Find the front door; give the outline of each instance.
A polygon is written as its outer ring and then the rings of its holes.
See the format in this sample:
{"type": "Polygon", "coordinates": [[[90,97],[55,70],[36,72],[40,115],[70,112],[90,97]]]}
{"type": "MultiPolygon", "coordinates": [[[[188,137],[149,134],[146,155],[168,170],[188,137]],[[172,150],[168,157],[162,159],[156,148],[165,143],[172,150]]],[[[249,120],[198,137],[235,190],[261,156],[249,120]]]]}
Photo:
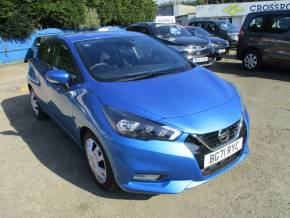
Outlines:
{"type": "Polygon", "coordinates": [[[71,78],[69,83],[64,85],[59,84],[55,84],[47,82],[49,95],[49,101],[48,105],[50,113],[52,114],[55,121],[65,130],[72,135],[76,128],[74,125],[74,120],[72,112],[73,104],[75,100],[75,91],[78,86],[78,79],[77,81],[78,73],[78,69],[70,52],[68,47],[61,41],[54,42],[55,60],[53,65],[52,70],[56,69],[63,70],[70,74],[70,78],[71,78]]]}

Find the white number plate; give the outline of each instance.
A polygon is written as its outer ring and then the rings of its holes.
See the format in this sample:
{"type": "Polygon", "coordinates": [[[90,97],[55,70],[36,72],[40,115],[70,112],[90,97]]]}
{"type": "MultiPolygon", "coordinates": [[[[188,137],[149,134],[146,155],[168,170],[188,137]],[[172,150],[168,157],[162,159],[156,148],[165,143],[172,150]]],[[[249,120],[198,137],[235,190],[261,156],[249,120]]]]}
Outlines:
{"type": "Polygon", "coordinates": [[[225,53],[226,51],[226,49],[220,49],[219,48],[218,53],[225,53]]]}
{"type": "Polygon", "coordinates": [[[208,57],[203,57],[199,58],[193,58],[192,61],[193,62],[195,63],[206,62],[208,61],[208,57]]]}
{"type": "Polygon", "coordinates": [[[216,163],[221,161],[237,152],[242,149],[243,143],[243,138],[241,138],[225,146],[218,150],[208,154],[204,156],[204,168],[208,167],[216,163]]]}

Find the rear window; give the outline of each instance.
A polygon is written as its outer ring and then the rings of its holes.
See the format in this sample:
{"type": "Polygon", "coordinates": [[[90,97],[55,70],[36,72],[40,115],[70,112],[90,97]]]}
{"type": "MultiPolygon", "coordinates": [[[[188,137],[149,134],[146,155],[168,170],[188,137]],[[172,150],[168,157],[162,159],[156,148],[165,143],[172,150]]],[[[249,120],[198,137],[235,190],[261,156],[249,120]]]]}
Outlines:
{"type": "Polygon", "coordinates": [[[284,33],[288,31],[289,30],[290,22],[290,16],[274,16],[269,18],[268,32],[273,33],[284,33]]]}
{"type": "Polygon", "coordinates": [[[237,27],[233,24],[228,21],[224,20],[226,21],[216,21],[217,24],[221,30],[227,31],[235,29],[238,29],[238,27],[237,27]]]}
{"type": "Polygon", "coordinates": [[[251,32],[261,32],[262,30],[263,25],[264,21],[264,17],[256,17],[252,19],[249,24],[248,29],[251,32]]]}
{"type": "Polygon", "coordinates": [[[192,36],[190,32],[185,28],[183,26],[172,24],[156,24],[154,30],[155,36],[157,37],[164,38],[168,38],[185,37],[192,36]]]}

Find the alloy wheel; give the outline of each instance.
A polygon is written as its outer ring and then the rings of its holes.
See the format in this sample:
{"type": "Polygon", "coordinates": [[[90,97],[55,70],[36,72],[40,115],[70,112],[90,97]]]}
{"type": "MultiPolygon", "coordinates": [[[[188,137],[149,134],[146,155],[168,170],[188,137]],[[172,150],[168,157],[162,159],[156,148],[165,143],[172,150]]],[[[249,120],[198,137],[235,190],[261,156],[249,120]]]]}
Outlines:
{"type": "Polygon", "coordinates": [[[253,53],[250,53],[246,55],[244,59],[244,63],[245,67],[249,69],[253,69],[257,67],[258,63],[258,59],[257,55],[253,53]]]}

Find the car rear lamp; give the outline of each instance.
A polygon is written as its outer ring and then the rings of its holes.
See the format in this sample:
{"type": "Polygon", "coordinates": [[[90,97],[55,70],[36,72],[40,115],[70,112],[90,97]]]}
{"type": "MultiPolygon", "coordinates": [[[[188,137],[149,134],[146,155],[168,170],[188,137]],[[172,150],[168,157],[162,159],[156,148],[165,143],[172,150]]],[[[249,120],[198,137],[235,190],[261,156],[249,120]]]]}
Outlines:
{"type": "Polygon", "coordinates": [[[139,181],[158,181],[161,177],[161,175],[155,174],[135,174],[133,178],[134,180],[139,181]]]}
{"type": "Polygon", "coordinates": [[[244,29],[241,29],[239,33],[239,38],[242,37],[245,33],[244,29]]]}

